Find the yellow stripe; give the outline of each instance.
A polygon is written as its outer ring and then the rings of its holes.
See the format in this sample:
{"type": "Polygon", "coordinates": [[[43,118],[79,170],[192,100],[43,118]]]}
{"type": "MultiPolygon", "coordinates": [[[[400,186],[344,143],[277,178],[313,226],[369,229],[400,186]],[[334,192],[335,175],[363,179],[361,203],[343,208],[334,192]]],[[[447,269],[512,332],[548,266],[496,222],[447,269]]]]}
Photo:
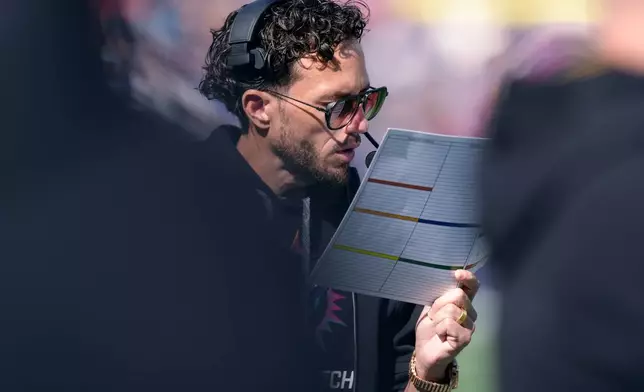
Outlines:
{"type": "Polygon", "coordinates": [[[361,254],[373,256],[377,257],[391,260],[395,261],[399,260],[397,256],[390,255],[382,253],[374,252],[360,249],[343,245],[335,245],[334,247],[335,249],[348,251],[361,254]]]}
{"type": "Polygon", "coordinates": [[[354,211],[374,215],[384,217],[402,220],[414,222],[418,222],[418,218],[417,218],[395,214],[379,211],[361,208],[355,208],[354,211]]]}
{"type": "Polygon", "coordinates": [[[432,23],[441,21],[482,22],[486,21],[515,26],[537,25],[555,23],[592,23],[598,20],[598,0],[397,0],[390,2],[394,15],[412,20],[432,23]]]}

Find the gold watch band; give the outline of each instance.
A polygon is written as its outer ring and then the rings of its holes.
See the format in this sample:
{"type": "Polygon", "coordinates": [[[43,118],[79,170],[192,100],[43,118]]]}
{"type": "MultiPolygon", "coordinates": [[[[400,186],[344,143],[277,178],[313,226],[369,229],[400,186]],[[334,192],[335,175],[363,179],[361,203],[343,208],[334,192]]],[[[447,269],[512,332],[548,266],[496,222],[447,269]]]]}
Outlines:
{"type": "Polygon", "coordinates": [[[447,385],[424,380],[418,377],[416,369],[416,354],[414,350],[409,365],[409,380],[418,392],[449,392],[458,387],[458,367],[455,361],[451,366],[449,371],[450,375],[447,385]]]}

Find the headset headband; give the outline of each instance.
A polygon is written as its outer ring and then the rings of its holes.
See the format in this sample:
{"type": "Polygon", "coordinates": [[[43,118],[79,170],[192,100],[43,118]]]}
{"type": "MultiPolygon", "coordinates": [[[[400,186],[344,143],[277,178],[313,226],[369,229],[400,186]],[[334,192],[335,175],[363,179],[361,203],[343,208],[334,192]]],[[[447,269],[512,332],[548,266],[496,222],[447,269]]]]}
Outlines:
{"type": "Polygon", "coordinates": [[[255,40],[260,20],[269,7],[280,0],[257,0],[253,2],[245,5],[239,9],[232,24],[228,42],[231,47],[226,63],[229,69],[233,69],[246,68],[250,66],[256,70],[261,70],[265,64],[265,51],[260,47],[250,48],[250,46],[255,40]]]}

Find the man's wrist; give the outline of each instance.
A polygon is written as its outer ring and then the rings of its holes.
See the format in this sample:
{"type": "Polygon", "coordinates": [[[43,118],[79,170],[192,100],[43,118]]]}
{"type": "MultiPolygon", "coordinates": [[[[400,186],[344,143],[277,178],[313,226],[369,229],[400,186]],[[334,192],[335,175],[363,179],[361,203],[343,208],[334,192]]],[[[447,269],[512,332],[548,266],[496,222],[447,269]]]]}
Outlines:
{"type": "Polygon", "coordinates": [[[449,382],[450,378],[450,368],[451,362],[444,364],[436,364],[432,366],[424,366],[417,362],[416,363],[416,370],[418,377],[419,377],[425,380],[437,383],[445,383],[449,382]]]}
{"type": "Polygon", "coordinates": [[[409,382],[405,390],[406,392],[410,391],[431,392],[449,392],[458,387],[458,367],[455,361],[449,363],[446,369],[442,370],[446,366],[437,364],[434,366],[423,366],[422,363],[417,363],[415,351],[410,359],[409,368],[409,382]],[[423,374],[419,374],[418,369],[423,370],[423,374]]]}

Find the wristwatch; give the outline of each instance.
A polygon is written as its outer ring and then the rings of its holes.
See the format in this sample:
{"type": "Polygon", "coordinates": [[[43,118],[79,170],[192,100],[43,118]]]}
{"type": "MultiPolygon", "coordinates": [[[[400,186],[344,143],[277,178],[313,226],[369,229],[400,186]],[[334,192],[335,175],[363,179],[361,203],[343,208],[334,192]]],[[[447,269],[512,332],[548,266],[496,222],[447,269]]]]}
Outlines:
{"type": "Polygon", "coordinates": [[[448,368],[449,376],[448,384],[442,384],[424,380],[418,377],[416,369],[416,354],[414,350],[409,365],[409,380],[418,392],[449,392],[458,387],[458,366],[455,360],[448,368]]]}

